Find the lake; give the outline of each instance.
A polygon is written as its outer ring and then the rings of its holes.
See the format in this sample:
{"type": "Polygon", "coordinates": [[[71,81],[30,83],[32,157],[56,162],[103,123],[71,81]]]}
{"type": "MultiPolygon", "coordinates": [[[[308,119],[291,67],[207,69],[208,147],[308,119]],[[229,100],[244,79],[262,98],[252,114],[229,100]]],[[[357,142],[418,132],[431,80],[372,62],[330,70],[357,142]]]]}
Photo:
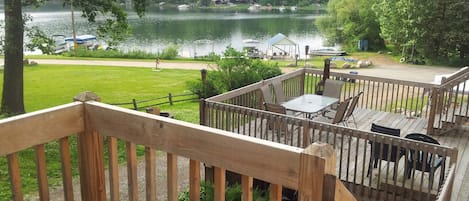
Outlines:
{"type": "MultiPolygon", "coordinates": [[[[132,34],[117,47],[125,51],[137,49],[155,53],[161,51],[166,47],[173,44],[178,45],[180,55],[186,57],[206,55],[211,52],[221,53],[230,45],[236,49],[241,50],[245,39],[254,39],[260,41],[259,49],[265,51],[268,45],[266,41],[278,33],[282,33],[299,45],[300,57],[304,54],[305,44],[313,48],[322,46],[322,39],[319,35],[314,22],[321,13],[293,11],[288,10],[282,13],[278,10],[251,12],[247,11],[239,12],[224,10],[195,10],[179,11],[175,8],[162,8],[156,7],[148,9],[143,18],[139,18],[135,13],[129,12],[129,21],[132,27],[132,34]]],[[[72,32],[70,11],[58,5],[48,5],[37,9],[26,9],[27,12],[33,16],[33,21],[27,24],[38,26],[49,35],[60,34],[71,36],[72,32]]],[[[95,27],[80,16],[81,12],[75,10],[77,35],[88,34],[96,34],[95,27]]]]}

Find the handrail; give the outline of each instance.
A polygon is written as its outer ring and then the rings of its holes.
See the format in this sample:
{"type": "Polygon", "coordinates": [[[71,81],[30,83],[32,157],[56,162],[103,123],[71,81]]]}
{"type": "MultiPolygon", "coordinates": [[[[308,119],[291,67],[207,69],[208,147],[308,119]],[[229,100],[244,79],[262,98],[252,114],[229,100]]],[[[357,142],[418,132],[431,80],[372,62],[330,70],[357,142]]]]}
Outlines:
{"type": "MultiPolygon", "coordinates": [[[[399,137],[387,136],[373,132],[365,131],[324,123],[288,115],[274,113],[257,109],[213,101],[206,100],[201,104],[203,109],[201,109],[203,124],[209,126],[234,132],[243,135],[252,136],[271,141],[287,144],[293,146],[304,147],[311,143],[320,141],[328,143],[335,147],[337,151],[337,161],[338,167],[337,177],[345,182],[365,188],[379,188],[381,184],[373,183],[374,180],[393,183],[393,169],[388,168],[384,171],[379,168],[377,176],[365,176],[367,171],[370,169],[367,162],[370,156],[369,152],[371,151],[367,142],[372,141],[376,143],[383,143],[397,147],[397,150],[408,150],[421,151],[441,156],[444,162],[441,172],[435,173],[435,178],[438,178],[447,172],[446,166],[450,166],[455,164],[457,159],[457,150],[454,148],[421,142],[399,137]]],[[[415,191],[411,196],[415,198],[429,194],[431,198],[435,197],[436,193],[440,188],[419,182],[414,182],[414,180],[419,181],[419,177],[415,178],[415,173],[411,180],[404,179],[404,184],[415,191]],[[428,188],[432,190],[427,192],[428,188]]],[[[392,196],[398,196],[401,190],[400,184],[394,187],[388,186],[391,191],[396,193],[392,196]]],[[[396,168],[404,168],[404,164],[393,166],[396,168]]],[[[447,184],[440,181],[437,185],[442,185],[447,184]]],[[[389,163],[379,162],[380,166],[389,163]]],[[[444,182],[453,182],[450,180],[446,179],[444,182]]],[[[407,152],[405,157],[409,157],[407,152]]],[[[436,170],[430,170],[432,173],[436,170]]]]}
{"type": "Polygon", "coordinates": [[[72,134],[78,133],[84,130],[83,104],[76,102],[67,104],[25,114],[5,119],[0,120],[0,130],[1,136],[0,156],[11,154],[38,145],[46,143],[66,137],[72,134]]]}
{"type": "Polygon", "coordinates": [[[445,177],[446,179],[437,196],[437,201],[450,201],[453,189],[452,187],[455,176],[456,168],[456,164],[452,164],[448,173],[446,177],[445,177]]]}
{"type": "MultiPolygon", "coordinates": [[[[73,190],[68,137],[77,133],[81,195],[82,200],[105,201],[107,197],[104,164],[104,140],[108,141],[109,179],[111,200],[119,200],[119,179],[116,173],[117,167],[116,139],[125,140],[127,148],[129,199],[138,200],[138,191],[136,168],[136,145],[145,145],[146,153],[151,155],[152,150],[162,150],[173,156],[168,163],[168,171],[176,167],[176,155],[184,156],[191,159],[191,181],[197,178],[199,161],[215,166],[217,171],[215,182],[215,200],[222,200],[224,192],[224,171],[229,170],[248,176],[247,179],[258,178],[271,183],[273,195],[280,195],[276,200],[281,199],[281,186],[299,190],[300,200],[324,200],[323,197],[327,197],[331,200],[355,200],[352,195],[334,175],[335,165],[335,152],[331,146],[326,144],[315,144],[304,149],[257,139],[203,126],[188,123],[155,115],[117,107],[94,101],[86,96],[75,99],[86,102],[76,102],[50,109],[6,119],[0,121],[0,157],[7,156],[13,196],[13,200],[18,201],[24,198],[21,190],[20,161],[17,152],[35,146],[40,200],[50,199],[48,187],[44,144],[59,140],[61,145],[60,149],[64,182],[65,200],[73,200],[73,190]],[[31,142],[18,142],[15,140],[23,140],[28,135],[31,142]]],[[[177,191],[177,172],[168,173],[168,200],[175,200],[177,191]]],[[[146,168],[146,176],[154,175],[154,162],[152,167],[150,158],[146,158],[152,168],[146,168]]],[[[198,184],[191,182],[191,192],[198,191],[198,184]]],[[[147,196],[155,198],[155,190],[147,190],[147,196]]],[[[243,182],[243,188],[248,190],[254,188],[243,182]]],[[[191,199],[196,199],[197,195],[191,193],[191,199]]],[[[150,182],[154,186],[150,178],[145,182],[150,182]]]]}

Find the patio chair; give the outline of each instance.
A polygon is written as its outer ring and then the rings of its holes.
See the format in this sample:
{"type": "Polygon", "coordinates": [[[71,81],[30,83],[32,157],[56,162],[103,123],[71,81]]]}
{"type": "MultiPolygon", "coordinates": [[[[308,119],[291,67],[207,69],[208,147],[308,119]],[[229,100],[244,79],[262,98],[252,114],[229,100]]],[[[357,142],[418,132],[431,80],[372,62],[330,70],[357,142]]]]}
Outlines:
{"type": "MultiPolygon", "coordinates": [[[[398,146],[393,145],[390,149],[389,144],[374,142],[370,140],[368,144],[371,144],[371,152],[368,170],[367,177],[371,175],[371,167],[373,164],[373,168],[377,168],[378,162],[379,160],[383,160],[394,163],[394,168],[393,179],[396,179],[397,169],[396,163],[398,163],[400,158],[405,154],[404,149],[398,150],[398,146]],[[390,155],[390,157],[387,156],[390,155]]],[[[387,127],[372,123],[371,131],[376,132],[382,134],[400,137],[400,129],[392,128],[387,127]]]]}
{"type": "Polygon", "coordinates": [[[263,98],[263,101],[266,103],[272,104],[274,103],[273,98],[271,91],[270,84],[269,85],[265,85],[261,87],[260,88],[263,98]]]}
{"type": "MultiPolygon", "coordinates": [[[[285,122],[279,121],[273,121],[270,116],[267,120],[266,125],[267,123],[267,127],[266,131],[269,130],[275,131],[274,130],[274,129],[278,129],[277,136],[278,141],[280,141],[282,133],[284,130],[286,133],[287,128],[287,124],[285,122]]],[[[282,114],[286,114],[286,109],[282,105],[269,103],[264,102],[264,106],[266,111],[282,114]]]]}
{"type": "Polygon", "coordinates": [[[325,81],[324,90],[322,95],[325,96],[336,98],[340,98],[342,86],[346,83],[345,82],[338,80],[326,79],[325,81]]]}
{"type": "Polygon", "coordinates": [[[273,81],[272,84],[274,89],[276,102],[278,104],[284,103],[287,99],[285,95],[282,87],[282,83],[279,81],[273,81]]]}
{"type": "Polygon", "coordinates": [[[352,98],[353,97],[350,97],[343,101],[339,103],[339,104],[336,111],[334,112],[329,111],[331,110],[327,110],[323,113],[323,117],[333,120],[329,123],[334,124],[344,123],[344,125],[346,125],[344,121],[345,115],[350,102],[352,98]],[[333,113],[333,116],[329,116],[328,114],[330,114],[333,113]]]}
{"type": "MultiPolygon", "coordinates": [[[[413,169],[429,173],[429,186],[433,186],[434,174],[436,170],[443,164],[444,158],[438,155],[426,152],[426,151],[410,149],[409,152],[410,152],[409,156],[407,160],[406,171],[405,173],[408,179],[410,179],[413,171],[411,170],[413,169]]],[[[428,135],[417,133],[412,133],[405,136],[405,138],[428,143],[435,144],[439,145],[440,143],[436,140],[428,135]]],[[[440,172],[440,184],[444,178],[444,174],[440,172]]]]}
{"type": "Polygon", "coordinates": [[[357,128],[358,128],[355,118],[353,114],[358,104],[359,99],[363,92],[360,92],[352,98],[352,102],[351,102],[349,107],[348,108],[344,118],[344,122],[348,127],[348,120],[349,120],[351,116],[356,129],[357,128]]]}

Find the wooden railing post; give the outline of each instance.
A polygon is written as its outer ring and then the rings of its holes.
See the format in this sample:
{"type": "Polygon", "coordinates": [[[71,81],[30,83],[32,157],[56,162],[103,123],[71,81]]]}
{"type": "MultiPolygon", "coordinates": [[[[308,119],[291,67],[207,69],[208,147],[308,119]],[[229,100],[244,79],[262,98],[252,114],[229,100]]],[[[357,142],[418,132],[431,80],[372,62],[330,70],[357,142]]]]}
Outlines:
{"type": "Polygon", "coordinates": [[[434,134],[434,124],[436,115],[437,105],[438,95],[439,95],[437,87],[433,87],[431,90],[429,97],[431,97],[430,110],[427,127],[427,133],[431,135],[434,134]]]}
{"type": "Polygon", "coordinates": [[[313,143],[313,144],[304,149],[305,150],[301,153],[300,160],[299,185],[299,201],[318,201],[322,200],[324,187],[323,185],[324,177],[326,166],[326,159],[319,156],[324,155],[321,151],[327,152],[329,156],[333,154],[333,150],[331,146],[326,144],[321,144],[313,143]],[[321,146],[324,150],[319,150],[317,146],[321,146]]]}
{"type": "MultiPolygon", "coordinates": [[[[85,118],[85,132],[78,134],[78,148],[79,170],[80,174],[81,196],[83,201],[106,201],[105,179],[104,168],[104,153],[103,136],[92,130],[91,125],[86,122],[86,114],[84,114],[85,118]]],[[[100,101],[100,98],[95,93],[89,92],[83,92],[74,97],[74,100],[83,102],[90,101],[100,101]]]]}
{"type": "Polygon", "coordinates": [[[335,151],[331,145],[324,143],[314,143],[309,146],[301,153],[300,160],[299,185],[299,201],[335,201],[333,200],[351,201],[356,200],[351,193],[350,193],[336,176],[336,155],[335,151]]]}

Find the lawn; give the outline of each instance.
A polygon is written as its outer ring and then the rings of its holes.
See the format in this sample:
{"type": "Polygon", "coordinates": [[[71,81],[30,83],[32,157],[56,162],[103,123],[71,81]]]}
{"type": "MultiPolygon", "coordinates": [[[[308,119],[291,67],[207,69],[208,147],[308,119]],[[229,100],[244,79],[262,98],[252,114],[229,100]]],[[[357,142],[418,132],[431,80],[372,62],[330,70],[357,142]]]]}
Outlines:
{"type": "MultiPolygon", "coordinates": [[[[37,65],[25,67],[24,72],[24,87],[25,107],[28,113],[34,111],[72,102],[74,96],[84,91],[92,91],[99,95],[104,103],[129,102],[133,99],[143,100],[166,96],[170,93],[175,94],[188,93],[185,81],[198,79],[201,73],[197,70],[176,70],[166,69],[156,72],[149,68],[92,66],[37,65]]],[[[33,148],[20,152],[20,161],[23,189],[25,193],[37,191],[37,184],[33,148]]],[[[162,110],[171,112],[178,119],[189,122],[198,123],[198,101],[193,102],[177,102],[173,106],[165,105],[161,106],[162,110]]],[[[46,145],[47,150],[46,154],[49,179],[50,185],[61,185],[60,172],[60,167],[58,143],[54,142],[46,145]]],[[[8,179],[8,172],[5,157],[0,157],[0,200],[11,200],[10,189],[8,179]]],[[[72,162],[74,167],[77,167],[76,147],[75,138],[71,138],[72,162]]],[[[121,162],[125,157],[125,149],[120,142],[119,155],[121,162]]],[[[0,83],[3,83],[3,71],[0,71],[0,83]]],[[[77,168],[72,171],[77,175],[77,168]]]]}

